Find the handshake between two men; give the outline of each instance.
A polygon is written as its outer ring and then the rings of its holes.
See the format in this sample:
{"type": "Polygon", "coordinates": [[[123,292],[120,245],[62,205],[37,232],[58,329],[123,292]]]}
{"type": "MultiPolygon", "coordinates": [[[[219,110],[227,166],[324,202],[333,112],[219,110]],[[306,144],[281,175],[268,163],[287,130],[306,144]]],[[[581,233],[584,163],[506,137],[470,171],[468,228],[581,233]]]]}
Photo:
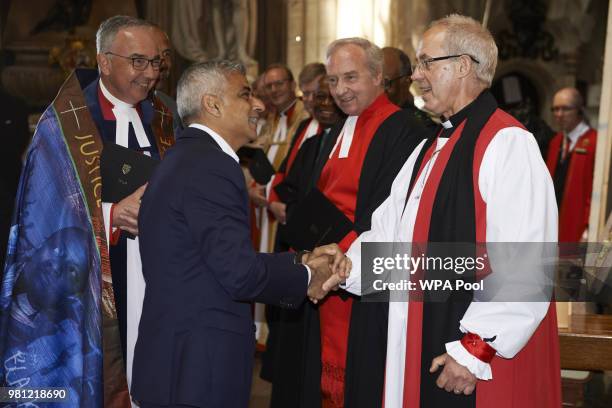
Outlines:
{"type": "Polygon", "coordinates": [[[307,292],[307,296],[315,304],[326,296],[330,290],[337,290],[339,285],[347,279],[350,273],[352,265],[350,260],[339,247],[337,244],[330,244],[315,248],[312,252],[303,252],[300,262],[310,268],[311,272],[311,277],[307,292]]]}

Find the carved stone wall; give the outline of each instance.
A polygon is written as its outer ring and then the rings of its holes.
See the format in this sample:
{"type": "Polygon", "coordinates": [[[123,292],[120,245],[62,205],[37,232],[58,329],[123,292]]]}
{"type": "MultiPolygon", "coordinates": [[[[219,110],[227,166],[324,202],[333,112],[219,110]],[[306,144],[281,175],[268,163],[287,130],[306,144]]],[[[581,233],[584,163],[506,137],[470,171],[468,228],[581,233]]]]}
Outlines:
{"type": "Polygon", "coordinates": [[[12,63],[2,69],[0,74],[2,86],[9,93],[25,101],[31,108],[42,109],[52,101],[67,74],[58,64],[54,63],[51,51],[55,48],[64,49],[69,38],[82,39],[82,45],[88,52],[95,49],[95,33],[101,21],[113,15],[120,14],[136,15],[134,0],[103,0],[91,1],[89,10],[82,8],[83,15],[68,16],[66,12],[57,9],[58,4],[57,0],[38,0],[34,8],[30,2],[12,0],[8,2],[6,24],[2,28],[2,52],[9,55],[12,63]],[[35,28],[45,21],[48,28],[36,33],[35,28]]]}

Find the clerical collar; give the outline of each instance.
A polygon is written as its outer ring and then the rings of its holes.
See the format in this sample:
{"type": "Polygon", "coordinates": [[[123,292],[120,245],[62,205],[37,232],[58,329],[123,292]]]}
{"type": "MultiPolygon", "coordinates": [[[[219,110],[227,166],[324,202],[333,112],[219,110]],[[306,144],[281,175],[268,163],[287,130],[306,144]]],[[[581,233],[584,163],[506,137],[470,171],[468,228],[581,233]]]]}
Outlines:
{"type": "MultiPolygon", "coordinates": [[[[98,99],[104,120],[115,121],[116,119],[113,109],[115,106],[114,100],[125,106],[133,106],[118,99],[111,94],[100,79],[98,82],[99,83],[98,92],[98,99]]],[[[140,103],[135,108],[140,118],[142,119],[143,115],[140,103]]]]}
{"type": "Polygon", "coordinates": [[[188,127],[196,128],[205,132],[212,137],[214,141],[218,144],[222,151],[234,159],[239,164],[239,159],[236,153],[223,137],[216,132],[210,128],[204,125],[196,123],[192,123],[188,127]]]}
{"type": "Polygon", "coordinates": [[[471,102],[458,112],[453,115],[449,118],[441,117],[442,126],[446,129],[452,128],[462,123],[466,118],[471,116],[478,105],[477,101],[483,98],[483,97],[489,90],[484,90],[478,97],[471,102]]]}
{"type": "Polygon", "coordinates": [[[580,137],[590,129],[588,125],[583,121],[582,121],[572,130],[568,133],[566,135],[570,140],[571,144],[570,145],[570,150],[572,150],[575,145],[580,137]]]}
{"type": "Polygon", "coordinates": [[[484,90],[478,97],[471,102],[458,112],[453,115],[447,119],[443,117],[440,118],[441,122],[442,129],[437,133],[439,138],[443,139],[448,138],[454,133],[455,127],[460,125],[466,118],[474,116],[476,113],[476,109],[482,104],[478,103],[484,98],[484,95],[489,94],[488,90],[484,90]]]}
{"type": "Polygon", "coordinates": [[[139,148],[146,148],[151,146],[141,120],[140,113],[133,105],[120,100],[111,94],[105,86],[101,77],[99,81],[99,89],[102,94],[102,100],[100,104],[103,114],[105,120],[111,120],[114,118],[109,118],[109,113],[104,113],[109,107],[104,107],[104,99],[113,106],[110,108],[116,122],[115,137],[115,143],[124,147],[129,147],[129,129],[131,124],[134,131],[139,148]]]}
{"type": "Polygon", "coordinates": [[[114,106],[122,108],[132,108],[135,106],[134,105],[124,102],[120,100],[111,94],[105,86],[103,82],[103,81],[102,77],[99,82],[102,93],[107,100],[114,106]]]}

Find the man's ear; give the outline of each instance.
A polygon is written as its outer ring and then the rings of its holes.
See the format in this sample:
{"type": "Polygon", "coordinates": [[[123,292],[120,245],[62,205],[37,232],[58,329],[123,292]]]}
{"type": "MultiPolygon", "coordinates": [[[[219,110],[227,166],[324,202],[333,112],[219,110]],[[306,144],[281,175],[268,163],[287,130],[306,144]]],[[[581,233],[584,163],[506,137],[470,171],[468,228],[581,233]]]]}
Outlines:
{"type": "Polygon", "coordinates": [[[385,85],[384,83],[382,69],[381,71],[377,73],[378,74],[372,76],[376,85],[384,87],[385,85]]]}
{"type": "Polygon", "coordinates": [[[220,99],[216,96],[208,94],[203,95],[201,100],[202,110],[206,112],[210,115],[214,117],[220,118],[223,114],[222,109],[222,105],[220,99]]]}
{"type": "Polygon", "coordinates": [[[471,73],[473,72],[474,68],[473,61],[471,61],[470,57],[466,55],[462,55],[459,59],[459,68],[458,72],[460,78],[466,77],[471,73]]]}
{"type": "Polygon", "coordinates": [[[110,63],[111,65],[110,58],[106,55],[101,53],[96,55],[96,58],[97,62],[100,72],[106,76],[110,75],[110,63]]]}

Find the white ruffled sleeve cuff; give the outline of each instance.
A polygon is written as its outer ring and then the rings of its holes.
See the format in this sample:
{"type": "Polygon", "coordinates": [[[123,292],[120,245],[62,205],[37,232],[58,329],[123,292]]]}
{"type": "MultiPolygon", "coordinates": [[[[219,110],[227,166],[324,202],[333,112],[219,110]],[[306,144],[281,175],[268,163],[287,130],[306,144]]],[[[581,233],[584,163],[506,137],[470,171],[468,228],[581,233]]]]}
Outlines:
{"type": "Polygon", "coordinates": [[[447,353],[461,365],[465,367],[480,380],[488,380],[493,379],[490,364],[483,362],[468,352],[463,346],[460,341],[454,341],[445,344],[447,353]]]}

